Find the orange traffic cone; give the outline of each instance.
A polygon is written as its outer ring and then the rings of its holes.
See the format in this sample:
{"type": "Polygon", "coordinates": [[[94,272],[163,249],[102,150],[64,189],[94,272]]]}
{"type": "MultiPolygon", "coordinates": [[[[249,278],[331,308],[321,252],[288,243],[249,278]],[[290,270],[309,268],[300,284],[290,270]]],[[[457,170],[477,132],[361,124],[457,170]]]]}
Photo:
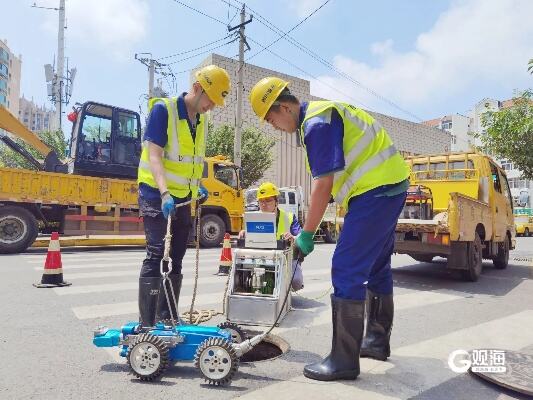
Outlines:
{"type": "Polygon", "coordinates": [[[220,264],[218,274],[228,274],[232,263],[232,256],[230,238],[230,234],[226,233],[224,237],[223,246],[221,255],[220,260],[220,264]]]}
{"type": "Polygon", "coordinates": [[[41,283],[36,283],[32,285],[39,288],[46,288],[62,286],[70,286],[72,283],[63,281],[63,275],[61,258],[59,238],[58,232],[52,232],[52,234],[49,245],[43,273],[41,283]]]}

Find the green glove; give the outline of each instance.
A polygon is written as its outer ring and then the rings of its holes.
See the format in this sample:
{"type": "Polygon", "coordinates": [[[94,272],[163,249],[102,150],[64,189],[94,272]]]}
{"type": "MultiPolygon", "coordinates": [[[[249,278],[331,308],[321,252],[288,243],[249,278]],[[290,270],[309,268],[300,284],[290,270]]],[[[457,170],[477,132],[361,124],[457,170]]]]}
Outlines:
{"type": "Polygon", "coordinates": [[[296,241],[296,245],[304,255],[305,256],[306,256],[311,253],[314,249],[314,243],[313,236],[314,238],[314,233],[307,231],[301,231],[299,235],[297,236],[296,241]]]}

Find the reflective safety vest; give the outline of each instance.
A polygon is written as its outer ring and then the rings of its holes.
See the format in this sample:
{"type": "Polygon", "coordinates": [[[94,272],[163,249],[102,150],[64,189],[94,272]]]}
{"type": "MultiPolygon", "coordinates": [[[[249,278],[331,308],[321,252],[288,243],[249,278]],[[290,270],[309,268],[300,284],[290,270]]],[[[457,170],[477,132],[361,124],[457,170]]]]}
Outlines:
{"type": "Polygon", "coordinates": [[[278,208],[279,214],[277,228],[276,233],[278,240],[282,239],[285,233],[290,231],[290,229],[293,219],[293,214],[289,212],[285,212],[284,210],[278,208]]]}
{"type": "Polygon", "coordinates": [[[306,152],[306,161],[308,170],[310,170],[304,138],[306,128],[313,118],[319,118],[321,122],[330,123],[333,109],[337,110],[343,122],[343,148],[345,164],[345,168],[335,173],[333,185],[331,194],[339,205],[347,208],[349,200],[353,197],[364,193],[377,187],[401,182],[409,177],[409,168],[404,159],[394,146],[390,137],[383,127],[369,114],[364,111],[346,103],[327,101],[310,101],[305,116],[299,131],[301,142],[306,152]]]}
{"type": "MultiPolygon", "coordinates": [[[[162,159],[168,190],[174,197],[183,198],[191,194],[193,199],[197,197],[201,177],[203,172],[205,152],[205,141],[207,126],[204,115],[200,115],[200,121],[196,127],[196,136],[194,141],[186,119],[178,119],[177,98],[173,98],[152,98],[149,103],[149,112],[156,103],[161,102],[165,104],[168,113],[167,140],[162,159]]],[[[144,183],[154,188],[158,187],[150,169],[148,143],[143,143],[138,172],[138,183],[144,183]]]]}

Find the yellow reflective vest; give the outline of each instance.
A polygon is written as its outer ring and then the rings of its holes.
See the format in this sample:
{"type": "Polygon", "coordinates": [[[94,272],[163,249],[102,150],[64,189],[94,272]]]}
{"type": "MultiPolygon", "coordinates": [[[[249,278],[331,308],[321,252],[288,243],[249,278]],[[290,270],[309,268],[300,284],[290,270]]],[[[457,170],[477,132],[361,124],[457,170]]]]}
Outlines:
{"type": "MultiPolygon", "coordinates": [[[[200,115],[200,121],[196,127],[196,136],[194,141],[186,119],[179,119],[177,105],[177,97],[171,98],[152,98],[149,103],[149,112],[156,103],[161,102],[165,104],[168,113],[167,136],[167,142],[165,146],[162,160],[168,189],[171,195],[180,198],[187,197],[190,193],[193,199],[197,197],[201,177],[203,172],[205,152],[205,142],[207,126],[204,115],[200,115]]],[[[148,143],[144,142],[141,154],[138,172],[138,183],[143,183],[157,189],[159,189],[150,169],[148,143]]]]}
{"type": "Polygon", "coordinates": [[[278,240],[282,239],[284,234],[287,232],[290,232],[290,228],[293,220],[293,214],[289,212],[285,212],[284,210],[278,208],[279,215],[278,218],[277,228],[276,233],[278,240]]]}
{"type": "Polygon", "coordinates": [[[299,131],[302,145],[306,151],[307,169],[310,170],[304,138],[304,134],[308,120],[319,115],[326,123],[331,121],[331,113],[334,108],[342,118],[344,131],[343,138],[343,148],[345,163],[345,168],[335,173],[333,185],[331,193],[337,203],[346,208],[350,199],[380,186],[402,182],[409,177],[409,168],[404,159],[394,146],[390,137],[383,127],[369,114],[364,111],[346,103],[327,101],[310,101],[305,116],[299,131]]]}

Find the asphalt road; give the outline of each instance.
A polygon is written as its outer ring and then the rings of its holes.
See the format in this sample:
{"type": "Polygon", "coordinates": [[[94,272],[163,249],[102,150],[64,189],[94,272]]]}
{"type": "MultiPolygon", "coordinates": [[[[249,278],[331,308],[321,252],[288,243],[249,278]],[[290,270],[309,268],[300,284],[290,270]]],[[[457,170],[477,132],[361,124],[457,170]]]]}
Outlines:
{"type": "MultiPolygon", "coordinates": [[[[429,264],[416,262],[406,255],[393,256],[396,312],[392,337],[392,357],[386,362],[362,360],[360,378],[353,382],[323,383],[308,380],[302,376],[302,368],[307,363],[316,361],[329,352],[331,334],[329,298],[330,278],[329,266],[334,245],[316,245],[316,251],[304,263],[305,288],[293,298],[293,310],[275,331],[291,345],[289,352],[274,360],[241,365],[232,385],[224,389],[207,386],[191,364],[181,363],[169,368],[161,381],[147,384],[136,379],[114,349],[108,351],[92,346],[93,328],[99,325],[115,327],[136,319],[137,277],[143,254],[142,249],[114,249],[62,250],[64,279],[73,283],[69,288],[36,289],[31,284],[40,281],[46,252],[34,251],[23,254],[0,256],[0,325],[2,329],[0,336],[0,399],[142,399],[195,398],[220,400],[241,397],[245,399],[263,399],[274,396],[295,399],[454,399],[499,399],[524,397],[496,387],[467,374],[457,374],[448,367],[448,355],[454,350],[489,349],[498,348],[533,353],[533,238],[518,238],[518,248],[511,253],[511,265],[505,270],[495,270],[490,261],[485,261],[483,274],[477,283],[462,282],[447,270],[443,259],[429,264]]],[[[198,307],[220,309],[225,278],[217,275],[220,249],[201,250],[198,307]]],[[[180,307],[182,311],[188,308],[191,299],[194,270],[194,252],[191,248],[186,255],[184,269],[185,278],[180,307]]],[[[218,316],[212,324],[223,320],[218,316]]]]}

